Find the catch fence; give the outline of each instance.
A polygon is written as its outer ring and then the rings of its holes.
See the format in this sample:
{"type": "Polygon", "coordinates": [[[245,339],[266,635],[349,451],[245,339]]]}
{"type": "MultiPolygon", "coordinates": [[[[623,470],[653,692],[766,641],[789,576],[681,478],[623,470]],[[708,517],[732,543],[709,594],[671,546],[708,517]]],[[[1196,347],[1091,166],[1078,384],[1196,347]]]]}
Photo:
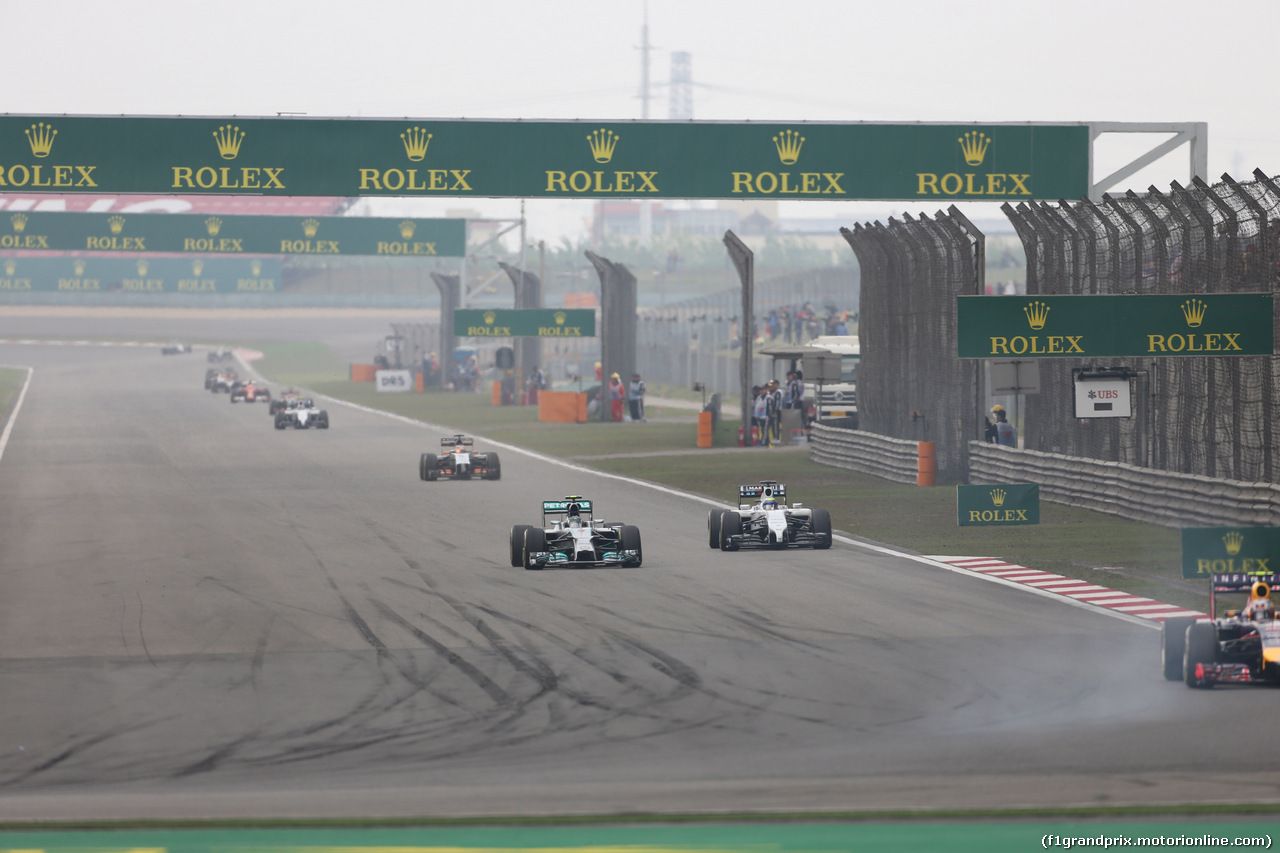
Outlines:
{"type": "MultiPolygon", "coordinates": [[[[1280,280],[1280,187],[1262,171],[1254,171],[1255,181],[1239,183],[1226,174],[1214,186],[1196,178],[1188,188],[1174,182],[1169,190],[1102,198],[1102,202],[1023,203],[1003,206],[1026,250],[1028,295],[1255,293],[1273,291],[1280,280]]],[[[1075,419],[1072,368],[1095,366],[1082,359],[1041,359],[1039,393],[1026,396],[1022,428],[1024,447],[1039,451],[1111,461],[1181,473],[1248,482],[1277,482],[1280,466],[1273,450],[1277,436],[1277,365],[1275,356],[1187,357],[1107,359],[1106,367],[1124,367],[1138,375],[1133,418],[1075,419]]]]}

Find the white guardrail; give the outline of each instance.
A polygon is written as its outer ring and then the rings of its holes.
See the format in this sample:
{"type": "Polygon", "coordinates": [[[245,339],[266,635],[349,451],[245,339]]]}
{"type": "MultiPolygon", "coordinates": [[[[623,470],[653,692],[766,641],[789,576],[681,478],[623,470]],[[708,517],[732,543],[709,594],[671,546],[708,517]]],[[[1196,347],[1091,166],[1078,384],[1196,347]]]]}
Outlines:
{"type": "MultiPolygon", "coordinates": [[[[969,444],[969,483],[1038,483],[1041,499],[1173,528],[1204,526],[1280,526],[1280,485],[1269,483],[1247,483],[1143,468],[1127,464],[1012,448],[975,441],[969,444]]],[[[867,473],[893,481],[915,484],[917,469],[917,443],[863,432],[815,425],[810,440],[810,458],[817,463],[867,473]]]]}

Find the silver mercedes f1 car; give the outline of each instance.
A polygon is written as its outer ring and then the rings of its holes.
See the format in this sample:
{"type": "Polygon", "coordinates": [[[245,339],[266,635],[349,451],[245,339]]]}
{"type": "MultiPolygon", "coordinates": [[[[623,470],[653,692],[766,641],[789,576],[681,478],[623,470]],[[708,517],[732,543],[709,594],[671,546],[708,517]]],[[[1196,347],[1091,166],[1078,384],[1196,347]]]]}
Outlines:
{"type": "Polygon", "coordinates": [[[593,516],[593,503],[575,494],[560,500],[543,501],[543,519],[541,527],[519,524],[513,525],[510,534],[511,566],[535,570],[550,566],[581,567],[611,566],[638,567],[642,564],[642,549],[640,533],[638,527],[617,523],[608,523],[593,516]]]}

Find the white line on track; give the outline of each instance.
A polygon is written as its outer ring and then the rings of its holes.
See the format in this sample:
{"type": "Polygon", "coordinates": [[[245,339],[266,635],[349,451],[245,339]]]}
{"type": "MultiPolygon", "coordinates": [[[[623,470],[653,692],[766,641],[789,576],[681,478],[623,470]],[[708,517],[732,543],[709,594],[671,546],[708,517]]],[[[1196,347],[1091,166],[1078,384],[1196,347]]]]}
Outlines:
{"type": "Polygon", "coordinates": [[[0,434],[0,459],[2,459],[13,427],[24,400],[34,372],[33,367],[11,366],[3,366],[12,369],[26,370],[27,373],[15,404],[9,415],[8,419],[3,430],[0,434]]]}

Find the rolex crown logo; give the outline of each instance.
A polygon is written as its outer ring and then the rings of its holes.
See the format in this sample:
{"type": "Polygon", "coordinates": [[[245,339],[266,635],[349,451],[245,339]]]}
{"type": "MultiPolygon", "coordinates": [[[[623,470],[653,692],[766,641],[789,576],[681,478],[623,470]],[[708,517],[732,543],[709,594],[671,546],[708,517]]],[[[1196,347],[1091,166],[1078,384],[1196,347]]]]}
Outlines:
{"type": "Polygon", "coordinates": [[[43,122],[38,122],[25,131],[33,156],[40,158],[47,157],[51,152],[52,144],[58,131],[43,122]]]}
{"type": "Polygon", "coordinates": [[[10,217],[13,228],[15,232],[23,232],[27,223],[28,219],[26,215],[21,213],[15,213],[10,217]]]}
{"type": "Polygon", "coordinates": [[[258,259],[251,260],[250,266],[252,274],[256,277],[260,275],[262,268],[262,261],[258,259]]]}
{"type": "Polygon", "coordinates": [[[1050,307],[1037,300],[1025,306],[1023,310],[1027,317],[1031,329],[1036,330],[1040,330],[1045,327],[1050,307]]]}
{"type": "Polygon", "coordinates": [[[138,259],[136,263],[136,268],[139,276],[145,276],[149,268],[149,262],[145,259],[138,259]]]}
{"type": "Polygon", "coordinates": [[[73,268],[76,276],[80,276],[84,274],[86,267],[86,262],[82,259],[76,259],[73,263],[73,268]]]}
{"type": "Polygon", "coordinates": [[[193,275],[199,276],[202,274],[204,263],[203,259],[195,259],[192,264],[193,275]]]}
{"type": "Polygon", "coordinates": [[[1221,538],[1225,546],[1227,554],[1231,556],[1239,555],[1244,542],[1244,534],[1238,531],[1230,531],[1221,538]]]}
{"type": "Polygon", "coordinates": [[[108,224],[110,232],[114,235],[117,235],[121,233],[125,224],[125,217],[120,215],[114,215],[108,218],[108,224]]]}
{"type": "Polygon", "coordinates": [[[558,325],[562,325],[566,322],[567,316],[564,311],[556,311],[553,316],[554,322],[558,325]]]}
{"type": "Polygon", "coordinates": [[[987,151],[991,143],[991,139],[981,132],[968,132],[958,139],[966,164],[977,167],[983,163],[987,151]]]}
{"type": "Polygon", "coordinates": [[[205,223],[207,231],[210,236],[216,236],[219,232],[222,225],[222,220],[218,217],[212,216],[205,219],[205,223]]]}
{"type": "Polygon", "coordinates": [[[1204,301],[1193,298],[1182,304],[1181,308],[1188,326],[1192,328],[1198,328],[1202,323],[1207,309],[1207,305],[1204,301]]]}
{"type": "Polygon", "coordinates": [[[319,221],[313,218],[304,219],[301,224],[306,237],[311,238],[316,236],[320,224],[319,221]]]}
{"type": "Polygon", "coordinates": [[[785,165],[792,165],[796,163],[806,138],[791,130],[786,130],[773,138],[781,163],[785,165]]]}
{"type": "Polygon", "coordinates": [[[407,129],[400,135],[407,156],[410,161],[417,162],[424,159],[431,139],[433,135],[429,133],[423,128],[415,126],[407,129]]]}
{"type": "Polygon", "coordinates": [[[998,488],[991,490],[990,494],[993,505],[997,507],[1001,507],[1007,498],[1007,494],[1005,490],[998,488]]]}
{"type": "Polygon", "coordinates": [[[4,267],[7,275],[11,276],[16,273],[17,265],[16,261],[13,259],[6,259],[4,267]]]}
{"type": "Polygon", "coordinates": [[[493,311],[485,311],[483,315],[484,321],[485,323],[490,325],[494,323],[496,319],[496,313],[493,311]]]}
{"type": "Polygon", "coordinates": [[[213,133],[219,154],[224,160],[232,160],[236,158],[246,134],[240,130],[237,126],[225,125],[220,127],[213,133]]]}
{"type": "Polygon", "coordinates": [[[399,223],[398,228],[403,239],[407,240],[411,239],[416,229],[416,223],[411,220],[406,220],[399,223]]]}
{"type": "Polygon", "coordinates": [[[597,163],[605,163],[610,162],[620,137],[609,130],[602,128],[591,133],[587,137],[593,157],[597,163]]]}

